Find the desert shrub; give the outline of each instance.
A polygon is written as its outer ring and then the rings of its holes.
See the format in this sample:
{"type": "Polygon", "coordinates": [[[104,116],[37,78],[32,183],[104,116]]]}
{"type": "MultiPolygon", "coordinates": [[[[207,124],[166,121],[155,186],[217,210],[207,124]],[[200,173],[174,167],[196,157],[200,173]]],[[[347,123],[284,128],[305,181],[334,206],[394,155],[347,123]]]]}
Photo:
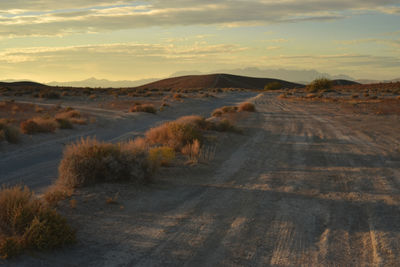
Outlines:
{"type": "Polygon", "coordinates": [[[222,132],[240,132],[240,130],[235,127],[229,120],[225,119],[222,120],[216,123],[215,124],[214,130],[222,132]]]}
{"type": "Polygon", "coordinates": [[[41,98],[52,99],[59,99],[60,97],[60,93],[56,92],[52,90],[42,90],[40,91],[38,96],[41,98]]]}
{"type": "Polygon", "coordinates": [[[181,153],[187,156],[188,156],[189,160],[193,162],[197,162],[200,154],[201,149],[201,145],[199,141],[197,139],[192,142],[188,144],[182,148],[181,153]]]}
{"type": "Polygon", "coordinates": [[[214,110],[211,114],[211,116],[215,117],[219,117],[222,116],[223,113],[221,109],[218,109],[214,110]]]}
{"type": "Polygon", "coordinates": [[[234,106],[225,106],[221,108],[222,112],[225,113],[235,113],[238,109],[238,107],[234,106]]]}
{"type": "Polygon", "coordinates": [[[31,191],[26,187],[16,186],[14,187],[1,189],[0,194],[0,258],[9,258],[17,255],[26,249],[35,249],[42,250],[51,249],[75,242],[75,231],[67,224],[66,220],[53,209],[46,205],[35,197],[31,191]]]}
{"type": "Polygon", "coordinates": [[[150,176],[150,170],[147,158],[147,153],[139,149],[134,149],[133,143],[123,144],[115,144],[100,142],[93,138],[88,138],[69,145],[65,148],[62,160],[59,166],[59,175],[57,183],[71,188],[86,186],[92,184],[103,182],[129,181],[144,182],[150,176]]]}
{"type": "Polygon", "coordinates": [[[71,108],[67,108],[62,112],[57,113],[55,117],[58,118],[66,119],[75,118],[81,118],[81,113],[77,110],[75,110],[71,108]]]}
{"type": "Polygon", "coordinates": [[[309,93],[311,94],[307,94],[306,97],[307,98],[315,98],[318,96],[315,94],[309,93]]]}
{"type": "Polygon", "coordinates": [[[69,107],[64,110],[64,111],[57,113],[55,117],[57,121],[61,121],[67,128],[63,128],[61,127],[59,128],[65,129],[69,129],[69,128],[71,124],[71,128],[72,128],[72,124],[78,124],[82,125],[87,124],[87,119],[83,118],[82,117],[81,113],[77,110],[72,109],[72,108],[69,107]],[[68,125],[69,122],[70,125],[69,125],[68,125]]]}
{"type": "Polygon", "coordinates": [[[238,109],[238,107],[234,106],[225,106],[214,110],[211,115],[215,117],[219,117],[223,115],[221,114],[228,113],[235,113],[238,109]]]}
{"type": "Polygon", "coordinates": [[[0,120],[0,142],[3,140],[5,140],[10,143],[18,143],[20,140],[20,133],[19,129],[9,124],[8,124],[6,120],[0,120]]]}
{"type": "Polygon", "coordinates": [[[175,122],[167,122],[157,127],[153,128],[146,132],[146,139],[152,144],[159,144],[168,146],[173,148],[177,151],[181,150],[181,148],[196,139],[202,140],[202,134],[197,127],[189,123],[175,122]]]}
{"type": "Polygon", "coordinates": [[[48,205],[55,206],[61,201],[67,199],[67,198],[72,196],[73,191],[69,188],[57,185],[52,185],[52,186],[48,188],[42,197],[43,199],[48,205]]]}
{"type": "Polygon", "coordinates": [[[175,93],[173,96],[173,98],[178,100],[182,98],[183,96],[183,95],[179,93],[175,93]]]}
{"type": "Polygon", "coordinates": [[[285,93],[283,93],[279,95],[278,98],[283,99],[287,98],[287,94],[285,93]]]}
{"type": "Polygon", "coordinates": [[[283,88],[283,87],[281,83],[276,81],[277,82],[271,82],[265,85],[264,90],[279,90],[283,88]]]}
{"type": "Polygon", "coordinates": [[[36,105],[35,108],[35,112],[38,113],[42,113],[45,109],[42,107],[36,105]]]}
{"type": "Polygon", "coordinates": [[[188,115],[190,116],[185,116],[181,117],[175,121],[178,123],[188,124],[194,127],[199,130],[212,130],[214,127],[213,123],[209,121],[207,121],[204,117],[196,115],[188,115]]]}
{"type": "Polygon", "coordinates": [[[37,117],[35,118],[29,119],[25,121],[21,122],[20,127],[21,131],[25,134],[48,133],[54,132],[57,129],[59,125],[55,118],[47,118],[37,117]]]}
{"type": "Polygon", "coordinates": [[[155,109],[154,105],[150,104],[144,104],[140,105],[136,105],[130,108],[129,111],[132,112],[143,112],[155,114],[156,113],[156,109],[155,109]]]}
{"type": "Polygon", "coordinates": [[[321,79],[316,79],[309,84],[306,88],[308,91],[312,93],[315,92],[328,89],[331,89],[333,85],[331,80],[324,78],[319,78],[321,79]]]}
{"type": "Polygon", "coordinates": [[[70,120],[66,119],[63,119],[60,118],[56,119],[56,120],[58,124],[58,127],[61,129],[72,129],[73,127],[73,125],[70,120]]]}
{"type": "Polygon", "coordinates": [[[239,106],[239,109],[237,110],[242,111],[255,112],[255,105],[251,103],[247,102],[243,102],[245,103],[241,103],[239,106]]]}
{"type": "Polygon", "coordinates": [[[151,148],[149,151],[149,160],[153,165],[158,166],[169,166],[171,163],[175,158],[175,153],[174,149],[167,146],[161,146],[163,147],[159,147],[151,148]]]}

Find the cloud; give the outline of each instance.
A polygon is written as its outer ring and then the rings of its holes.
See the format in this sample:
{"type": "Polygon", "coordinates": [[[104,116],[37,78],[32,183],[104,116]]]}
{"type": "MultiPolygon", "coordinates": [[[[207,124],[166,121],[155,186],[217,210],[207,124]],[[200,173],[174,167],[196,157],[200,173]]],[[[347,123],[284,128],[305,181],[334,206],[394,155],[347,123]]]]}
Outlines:
{"type": "MultiPolygon", "coordinates": [[[[392,47],[396,47],[394,48],[400,47],[400,38],[398,39],[393,39],[373,38],[367,38],[365,39],[345,40],[340,41],[336,41],[336,43],[343,45],[356,45],[370,43],[383,44],[392,47]]],[[[398,34],[398,32],[397,32],[391,34],[394,36],[398,34]]]]}
{"type": "Polygon", "coordinates": [[[272,56],[264,57],[263,60],[268,60],[271,62],[282,62],[280,63],[287,66],[289,65],[293,65],[293,61],[298,66],[303,64],[308,66],[313,65],[314,67],[318,67],[322,69],[331,68],[356,67],[363,67],[364,69],[373,68],[385,69],[386,68],[400,68],[400,58],[393,56],[383,56],[360,54],[337,54],[315,55],[308,55],[294,55],[286,56],[288,55],[272,56]]]}
{"type": "Polygon", "coordinates": [[[221,0],[217,1],[205,0],[175,0],[167,1],[155,0],[141,1],[75,0],[66,1],[46,0],[14,0],[14,1],[0,1],[0,36],[6,37],[25,36],[42,36],[63,35],[77,33],[98,32],[158,26],[197,25],[219,25],[231,27],[277,23],[289,23],[307,21],[323,21],[343,18],[349,15],[347,11],[368,10],[394,14],[399,13],[400,7],[395,6],[397,0],[365,0],[347,1],[343,0],[329,1],[305,0],[221,0]]]}
{"type": "Polygon", "coordinates": [[[229,55],[242,52],[247,49],[236,45],[226,44],[208,45],[208,44],[185,46],[177,46],[170,44],[165,45],[161,44],[148,44],[126,43],[117,43],[115,44],[85,45],[79,46],[55,47],[14,48],[7,49],[0,53],[0,62],[13,63],[20,63],[38,61],[44,62],[59,61],[61,57],[63,60],[75,59],[83,61],[88,58],[106,57],[115,59],[119,57],[128,58],[151,57],[155,57],[167,59],[190,59],[211,57],[215,60],[225,55],[229,55]]]}

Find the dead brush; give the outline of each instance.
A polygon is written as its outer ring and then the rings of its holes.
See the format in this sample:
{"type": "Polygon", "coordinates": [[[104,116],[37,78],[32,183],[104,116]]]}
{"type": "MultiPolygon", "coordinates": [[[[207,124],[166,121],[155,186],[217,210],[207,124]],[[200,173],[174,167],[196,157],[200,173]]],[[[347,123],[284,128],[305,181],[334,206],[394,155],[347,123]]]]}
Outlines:
{"type": "Polygon", "coordinates": [[[20,127],[21,131],[25,134],[26,134],[49,133],[54,132],[58,127],[59,126],[56,120],[57,119],[52,118],[37,117],[30,119],[29,119],[25,121],[21,122],[20,127]]]}
{"type": "Polygon", "coordinates": [[[75,188],[103,182],[134,181],[140,183],[144,183],[151,176],[151,168],[147,158],[147,152],[135,147],[133,142],[116,144],[101,142],[94,138],[87,138],[66,146],[59,168],[59,176],[56,184],[65,186],[68,188],[75,188]]]}
{"type": "Polygon", "coordinates": [[[200,130],[192,124],[188,123],[176,122],[168,122],[147,131],[145,135],[150,144],[155,145],[163,145],[174,148],[176,151],[180,151],[184,146],[192,142],[196,139],[201,140],[203,136],[200,130]]]}
{"type": "Polygon", "coordinates": [[[67,188],[62,186],[56,185],[51,185],[42,196],[42,198],[48,205],[53,206],[57,206],[59,202],[64,200],[72,196],[73,192],[74,191],[69,188],[67,188]]]}
{"type": "Polygon", "coordinates": [[[19,129],[8,123],[8,121],[4,119],[0,119],[0,143],[2,140],[6,140],[7,142],[15,144],[19,142],[21,137],[20,138],[20,133],[19,129]]]}
{"type": "Polygon", "coordinates": [[[240,111],[254,112],[256,111],[255,106],[254,104],[248,102],[244,102],[239,105],[238,111],[239,111],[242,112],[240,111]]]}
{"type": "Polygon", "coordinates": [[[199,162],[199,157],[201,149],[201,145],[199,141],[199,140],[196,139],[191,143],[188,144],[182,148],[181,152],[182,154],[187,156],[190,162],[197,163],[199,162]]]}
{"type": "Polygon", "coordinates": [[[129,111],[130,112],[143,112],[155,114],[157,111],[154,105],[152,104],[139,104],[141,105],[136,105],[130,108],[129,111]]]}
{"type": "Polygon", "coordinates": [[[112,197],[107,197],[106,200],[106,204],[118,204],[119,194],[119,192],[118,192],[112,197]]]}
{"type": "Polygon", "coordinates": [[[59,214],[53,209],[46,205],[37,198],[34,195],[27,187],[17,186],[7,188],[0,189],[0,258],[6,259],[17,256],[25,250],[29,249],[46,250],[61,247],[76,242],[75,231],[67,224],[66,219],[59,214]]]}

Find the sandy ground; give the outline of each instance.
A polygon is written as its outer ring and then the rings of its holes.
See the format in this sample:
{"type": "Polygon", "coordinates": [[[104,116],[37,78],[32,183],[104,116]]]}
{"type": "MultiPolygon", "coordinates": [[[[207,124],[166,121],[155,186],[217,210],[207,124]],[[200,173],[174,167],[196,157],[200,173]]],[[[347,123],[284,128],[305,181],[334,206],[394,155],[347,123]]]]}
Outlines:
{"type": "MultiPolygon", "coordinates": [[[[64,212],[78,230],[78,245],[54,252],[33,254],[10,261],[5,265],[34,266],[282,266],[400,266],[400,118],[396,116],[357,115],[344,112],[331,103],[298,103],[278,99],[275,94],[266,94],[253,98],[259,112],[244,119],[241,124],[246,130],[244,135],[226,134],[219,137],[216,159],[205,166],[165,168],[151,185],[139,187],[129,184],[100,185],[77,192],[77,207],[73,209],[64,204],[64,212]],[[106,204],[104,198],[118,194],[118,204],[106,204]]],[[[0,168],[8,167],[7,177],[12,178],[11,161],[2,159],[0,168]]],[[[118,129],[120,137],[127,129],[118,129]]],[[[35,170],[26,166],[26,172],[35,170]]]]}
{"type": "Polygon", "coordinates": [[[22,103],[32,103],[47,106],[52,106],[59,104],[65,107],[69,106],[81,111],[88,116],[96,118],[96,122],[85,126],[77,126],[72,130],[60,130],[55,134],[42,134],[31,136],[24,136],[23,143],[16,145],[4,144],[0,145],[0,184],[6,184],[10,185],[22,183],[37,191],[41,191],[56,179],[58,166],[65,145],[83,137],[94,136],[100,140],[115,142],[131,139],[141,135],[148,129],[166,121],[173,120],[181,116],[194,114],[208,117],[213,110],[223,105],[235,105],[256,94],[255,93],[243,93],[222,93],[219,97],[195,99],[186,98],[181,102],[171,102],[169,107],[155,115],[143,113],[129,113],[127,109],[123,110],[100,108],[97,102],[77,100],[69,101],[61,100],[51,100],[43,101],[30,98],[21,98],[15,100],[22,103]]]}

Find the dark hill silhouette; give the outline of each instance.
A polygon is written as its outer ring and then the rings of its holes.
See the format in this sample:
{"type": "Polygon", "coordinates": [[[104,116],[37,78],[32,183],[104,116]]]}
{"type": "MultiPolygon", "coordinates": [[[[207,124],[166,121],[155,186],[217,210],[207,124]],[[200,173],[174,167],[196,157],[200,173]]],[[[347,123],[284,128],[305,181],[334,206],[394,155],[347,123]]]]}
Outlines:
{"type": "Polygon", "coordinates": [[[337,80],[332,80],[333,85],[336,86],[342,86],[353,85],[357,85],[361,83],[359,83],[354,81],[341,79],[335,79],[337,80]]]}
{"type": "Polygon", "coordinates": [[[209,88],[231,88],[254,89],[263,89],[266,84],[273,82],[280,82],[284,88],[288,88],[303,87],[303,85],[295,83],[285,81],[277,79],[263,78],[258,78],[225,74],[210,74],[208,75],[191,75],[171,78],[165,79],[147,84],[137,87],[143,89],[186,89],[209,88]]]}
{"type": "Polygon", "coordinates": [[[49,86],[39,83],[28,81],[21,81],[19,82],[0,82],[0,87],[5,87],[13,89],[26,89],[43,88],[49,88],[49,86]]]}

